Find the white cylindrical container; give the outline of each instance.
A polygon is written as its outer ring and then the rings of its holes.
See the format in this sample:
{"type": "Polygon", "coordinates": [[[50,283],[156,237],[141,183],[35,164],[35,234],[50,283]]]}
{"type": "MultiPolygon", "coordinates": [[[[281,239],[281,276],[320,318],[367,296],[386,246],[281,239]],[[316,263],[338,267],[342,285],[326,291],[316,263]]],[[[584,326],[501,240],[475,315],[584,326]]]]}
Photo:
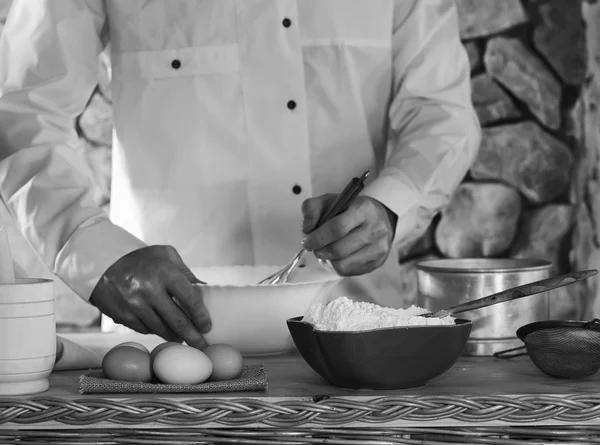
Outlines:
{"type": "Polygon", "coordinates": [[[0,395],[13,395],[32,394],[45,391],[50,387],[48,378],[52,371],[56,356],[56,335],[54,281],[46,279],[26,278],[17,278],[14,283],[0,283],[0,395]]]}

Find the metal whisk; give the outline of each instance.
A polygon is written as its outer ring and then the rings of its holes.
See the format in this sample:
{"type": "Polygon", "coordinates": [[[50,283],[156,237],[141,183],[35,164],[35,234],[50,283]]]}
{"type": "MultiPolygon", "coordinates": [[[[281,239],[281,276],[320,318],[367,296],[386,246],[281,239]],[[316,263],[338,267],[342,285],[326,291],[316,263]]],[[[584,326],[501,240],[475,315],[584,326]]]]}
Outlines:
{"type": "MultiPolygon", "coordinates": [[[[315,228],[316,229],[331,219],[344,211],[350,203],[359,193],[364,187],[364,182],[370,173],[368,169],[361,177],[353,179],[338,196],[329,209],[319,220],[315,228]]],[[[287,282],[292,272],[307,251],[302,248],[282,269],[259,282],[258,284],[282,284],[287,282]]]]}

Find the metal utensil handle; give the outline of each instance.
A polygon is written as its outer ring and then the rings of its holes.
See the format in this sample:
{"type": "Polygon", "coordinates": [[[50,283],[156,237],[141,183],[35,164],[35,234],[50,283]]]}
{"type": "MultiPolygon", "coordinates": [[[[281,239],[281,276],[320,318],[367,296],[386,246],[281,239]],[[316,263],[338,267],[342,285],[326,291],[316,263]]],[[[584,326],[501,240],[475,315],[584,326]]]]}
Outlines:
{"type": "Polygon", "coordinates": [[[525,346],[520,346],[508,349],[496,352],[492,355],[496,358],[503,359],[509,359],[518,357],[529,354],[528,353],[525,346]]]}
{"type": "Polygon", "coordinates": [[[296,267],[299,261],[300,262],[306,251],[307,250],[303,249],[298,252],[298,253],[293,259],[289,267],[283,275],[281,279],[281,283],[286,283],[288,280],[292,272],[296,267]]]}
{"type": "MultiPolygon", "coordinates": [[[[370,173],[367,169],[359,179],[355,177],[348,183],[344,189],[336,198],[328,210],[320,218],[316,225],[315,230],[330,219],[342,212],[345,207],[364,187],[364,182],[370,173]]],[[[285,283],[301,258],[306,250],[302,248],[298,253],[285,267],[259,282],[258,284],[263,284],[267,282],[274,284],[281,282],[285,283]]]]}
{"type": "Polygon", "coordinates": [[[589,326],[597,324],[600,325],[600,319],[596,318],[593,319],[585,324],[583,327],[586,328],[590,327],[589,326]]]}
{"type": "Polygon", "coordinates": [[[544,292],[570,284],[590,277],[598,273],[597,269],[588,270],[569,273],[537,281],[509,289],[475,300],[471,301],[443,310],[434,313],[433,317],[452,315],[463,312],[482,308],[501,303],[544,292]]]}
{"type": "Polygon", "coordinates": [[[369,169],[359,178],[354,177],[345,188],[338,196],[329,209],[319,220],[315,228],[319,228],[323,224],[343,211],[346,206],[364,187],[364,182],[369,174],[369,169]]]}

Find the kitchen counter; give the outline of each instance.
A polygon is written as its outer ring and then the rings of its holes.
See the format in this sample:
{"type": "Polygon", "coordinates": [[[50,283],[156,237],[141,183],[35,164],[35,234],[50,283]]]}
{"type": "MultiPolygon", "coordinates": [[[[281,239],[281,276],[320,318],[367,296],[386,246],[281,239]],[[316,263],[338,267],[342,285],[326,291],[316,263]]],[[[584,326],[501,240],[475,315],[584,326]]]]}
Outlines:
{"type": "MultiPolygon", "coordinates": [[[[541,373],[526,356],[507,360],[483,357],[463,357],[447,372],[423,387],[393,391],[349,390],[330,386],[308,367],[298,354],[248,358],[246,364],[263,363],[268,373],[268,390],[263,392],[247,392],[208,394],[78,394],[79,376],[87,371],[54,372],[50,378],[50,391],[32,396],[0,397],[0,444],[18,438],[27,443],[85,443],[92,442],[117,444],[124,443],[331,443],[357,444],[418,443],[446,443],[461,436],[461,443],[526,443],[519,440],[553,437],[554,443],[585,443],[592,440],[600,442],[600,373],[583,380],[554,379],[541,373]]],[[[63,336],[83,343],[101,345],[108,339],[116,340],[114,335],[95,333],[73,333],[63,336]]]]}

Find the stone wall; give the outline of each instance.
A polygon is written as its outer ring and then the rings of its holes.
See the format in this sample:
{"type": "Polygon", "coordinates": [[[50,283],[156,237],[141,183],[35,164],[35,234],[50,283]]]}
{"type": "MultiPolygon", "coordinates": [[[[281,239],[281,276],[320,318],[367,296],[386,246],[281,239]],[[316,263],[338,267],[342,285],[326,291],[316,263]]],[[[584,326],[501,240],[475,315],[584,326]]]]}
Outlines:
{"type": "MultiPolygon", "coordinates": [[[[600,198],[597,168],[599,139],[596,109],[600,78],[593,76],[599,70],[600,55],[593,54],[585,61],[586,36],[595,42],[600,36],[596,28],[583,26],[580,0],[456,0],[459,8],[461,36],[471,62],[473,101],[484,129],[480,155],[449,205],[434,222],[426,235],[402,255],[401,265],[406,279],[406,293],[416,299],[415,262],[432,257],[536,257],[552,260],[556,273],[598,266],[599,246],[596,221],[600,221],[600,198]],[[586,67],[593,64],[592,76],[586,76],[586,67]]],[[[75,123],[91,167],[98,203],[107,208],[110,194],[111,132],[110,64],[105,53],[99,60],[100,82],[86,109],[75,123]]],[[[592,314],[596,290],[595,279],[561,289],[555,295],[552,317],[567,318],[588,317],[592,314]]],[[[600,19],[600,9],[591,1],[583,7],[587,22],[600,19]]],[[[9,0],[0,0],[0,11],[4,10],[9,0]]]]}
{"type": "MultiPolygon", "coordinates": [[[[575,0],[456,0],[460,11],[461,37],[470,57],[472,72],[472,98],[483,128],[483,136],[479,156],[447,207],[420,242],[402,255],[407,291],[416,298],[415,263],[425,258],[436,257],[462,258],[467,257],[484,257],[539,258],[552,261],[556,274],[594,266],[585,247],[595,235],[587,226],[584,233],[579,220],[587,210],[579,171],[586,166],[584,137],[582,127],[584,111],[581,94],[586,72],[585,31],[582,24],[581,3],[575,0]]],[[[578,318],[590,315],[594,298],[595,280],[553,291],[551,318],[578,318]]]]}

